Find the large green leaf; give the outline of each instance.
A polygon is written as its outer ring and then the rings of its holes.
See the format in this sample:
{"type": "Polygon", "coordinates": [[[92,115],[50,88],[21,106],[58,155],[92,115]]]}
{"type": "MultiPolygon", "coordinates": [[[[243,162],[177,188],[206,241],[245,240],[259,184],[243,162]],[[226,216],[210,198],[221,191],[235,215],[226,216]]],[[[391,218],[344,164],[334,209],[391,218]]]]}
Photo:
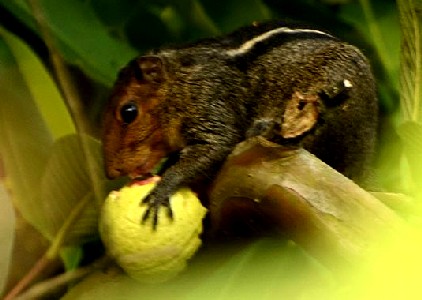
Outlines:
{"type": "MultiPolygon", "coordinates": [[[[77,243],[93,236],[97,231],[97,208],[95,207],[83,153],[79,146],[79,139],[74,135],[62,137],[54,143],[51,131],[56,138],[75,131],[56,86],[40,62],[27,47],[11,34],[1,29],[0,33],[4,40],[0,40],[0,90],[2,97],[0,104],[0,151],[5,163],[6,174],[10,180],[16,206],[26,219],[48,238],[57,242],[56,234],[60,234],[60,243],[77,243]]],[[[90,139],[90,149],[97,161],[97,169],[102,169],[98,142],[90,139]]]]}
{"type": "Polygon", "coordinates": [[[41,198],[40,179],[43,173],[55,139],[67,134],[74,133],[75,129],[55,83],[40,61],[28,47],[17,38],[0,27],[0,93],[2,97],[0,101],[0,152],[4,160],[6,173],[10,181],[16,207],[22,214],[24,218],[44,234],[46,233],[45,227],[48,210],[45,211],[41,204],[41,198]]]}
{"type": "Polygon", "coordinates": [[[15,36],[0,28],[0,33],[13,55],[15,59],[16,66],[25,82],[29,92],[50,132],[55,139],[65,135],[70,134],[75,132],[75,127],[72,121],[58,89],[55,83],[38,57],[33,52],[30,48],[15,36]]]}
{"type": "MultiPolygon", "coordinates": [[[[61,52],[70,63],[77,65],[91,77],[104,84],[110,86],[114,80],[117,72],[127,61],[136,55],[136,51],[123,42],[113,37],[106,26],[100,21],[97,15],[92,8],[90,1],[82,1],[78,0],[72,1],[42,0],[38,1],[46,19],[47,25],[61,52]]],[[[25,0],[18,0],[14,1],[4,0],[0,0],[0,4],[4,5],[9,10],[22,21],[36,31],[37,27],[33,18],[31,9],[25,0]]]]}
{"type": "Polygon", "coordinates": [[[53,142],[50,132],[43,120],[36,104],[16,62],[19,58],[14,55],[5,41],[0,38],[0,152],[4,161],[5,170],[11,185],[14,203],[25,219],[35,226],[43,222],[44,215],[39,208],[39,180],[42,176],[53,142]]]}

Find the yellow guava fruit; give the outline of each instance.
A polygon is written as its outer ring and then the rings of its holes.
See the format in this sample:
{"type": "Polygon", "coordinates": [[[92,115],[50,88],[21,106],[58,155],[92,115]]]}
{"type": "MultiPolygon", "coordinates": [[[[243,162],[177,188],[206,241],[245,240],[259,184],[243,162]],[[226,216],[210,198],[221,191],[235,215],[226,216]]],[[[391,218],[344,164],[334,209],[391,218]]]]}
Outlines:
{"type": "Polygon", "coordinates": [[[195,193],[187,188],[180,188],[170,199],[170,203],[173,214],[173,219],[169,218],[164,206],[159,211],[157,228],[153,230],[152,217],[142,224],[142,216],[147,208],[146,204],[140,204],[142,198],[146,196],[155,185],[157,180],[153,181],[145,184],[135,184],[123,187],[118,191],[111,192],[105,201],[102,210],[100,220],[100,234],[107,251],[129,276],[137,280],[148,283],[163,282],[175,276],[186,267],[187,260],[193,256],[201,244],[200,235],[202,231],[202,220],[206,213],[206,209],[201,204],[195,193]]]}

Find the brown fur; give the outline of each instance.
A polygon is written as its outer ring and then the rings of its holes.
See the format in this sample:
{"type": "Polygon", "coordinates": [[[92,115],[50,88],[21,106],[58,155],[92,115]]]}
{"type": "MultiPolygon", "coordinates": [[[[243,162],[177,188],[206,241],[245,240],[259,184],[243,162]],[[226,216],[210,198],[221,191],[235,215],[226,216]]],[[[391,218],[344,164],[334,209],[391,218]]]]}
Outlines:
{"type": "Polygon", "coordinates": [[[163,173],[161,181],[145,200],[155,209],[154,218],[160,205],[168,205],[168,198],[179,186],[189,184],[198,177],[211,177],[237,143],[251,136],[260,135],[278,143],[306,148],[331,166],[356,181],[365,182],[375,145],[378,117],[378,108],[374,82],[368,62],[359,50],[330,36],[315,34],[281,34],[256,45],[246,52],[236,56],[227,55],[226,49],[235,49],[255,36],[266,32],[273,25],[263,24],[240,30],[221,39],[205,41],[183,47],[170,48],[154,51],[129,63],[120,74],[105,112],[103,142],[107,174],[111,177],[128,175],[135,176],[149,173],[160,160],[171,153],[179,152],[179,158],[163,173]],[[136,119],[128,124],[121,120],[119,108],[130,100],[138,105],[139,114],[136,119]],[[340,87],[343,82],[351,82],[351,87],[340,87]],[[307,100],[302,104],[299,98],[307,100]]]}

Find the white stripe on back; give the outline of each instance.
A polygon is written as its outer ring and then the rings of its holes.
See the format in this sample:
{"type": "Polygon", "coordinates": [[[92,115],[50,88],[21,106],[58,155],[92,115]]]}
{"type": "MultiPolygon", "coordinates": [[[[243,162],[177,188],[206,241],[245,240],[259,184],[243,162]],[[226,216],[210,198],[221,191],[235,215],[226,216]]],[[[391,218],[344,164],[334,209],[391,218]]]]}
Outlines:
{"type": "Polygon", "coordinates": [[[242,44],[239,48],[231,49],[226,51],[227,55],[231,56],[235,56],[244,54],[251,50],[257,43],[264,41],[270,38],[275,35],[282,33],[294,34],[299,33],[312,33],[324,35],[329,37],[333,36],[320,30],[306,29],[293,29],[286,27],[281,27],[266,32],[262,34],[257,36],[250,40],[242,44]]]}

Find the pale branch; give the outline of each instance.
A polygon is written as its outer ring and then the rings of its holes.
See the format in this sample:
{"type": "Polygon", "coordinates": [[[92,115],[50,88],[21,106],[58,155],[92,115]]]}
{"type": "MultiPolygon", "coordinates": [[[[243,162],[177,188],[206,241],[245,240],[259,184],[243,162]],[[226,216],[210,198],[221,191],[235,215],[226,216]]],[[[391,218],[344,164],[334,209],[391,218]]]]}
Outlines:
{"type": "Polygon", "coordinates": [[[391,209],[376,198],[305,150],[301,149],[289,149],[269,142],[261,138],[254,138],[239,145],[225,163],[215,181],[210,193],[210,214],[214,234],[246,234],[262,230],[265,234],[271,229],[289,238],[329,267],[337,269],[342,265],[351,265],[365,258],[367,253],[389,236],[394,236],[408,225],[391,209]]]}

